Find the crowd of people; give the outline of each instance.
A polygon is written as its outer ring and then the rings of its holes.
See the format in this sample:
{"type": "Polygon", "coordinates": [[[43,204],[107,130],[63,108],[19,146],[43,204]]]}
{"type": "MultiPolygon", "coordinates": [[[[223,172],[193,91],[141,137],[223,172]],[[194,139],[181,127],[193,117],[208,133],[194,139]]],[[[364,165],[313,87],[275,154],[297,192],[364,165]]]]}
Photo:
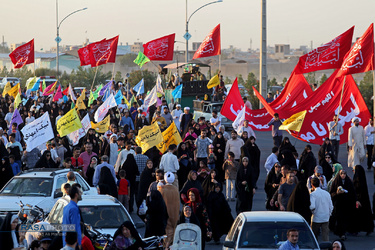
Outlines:
{"type": "MultiPolygon", "coordinates": [[[[51,97],[32,92],[27,96],[24,89],[21,94],[26,101],[17,106],[24,123],[11,123],[14,110],[14,99],[6,95],[0,98],[0,149],[1,161],[0,187],[4,186],[7,181],[22,170],[37,168],[66,168],[81,174],[92,187],[97,187],[99,194],[108,194],[118,199],[130,213],[136,213],[146,224],[145,236],[168,235],[164,242],[166,249],[172,245],[174,232],[179,223],[189,222],[200,226],[203,249],[206,241],[212,240],[219,245],[221,235],[227,234],[233,222],[230,203],[235,202],[236,213],[251,211],[253,198],[259,185],[261,151],[256,143],[256,136],[248,121],[237,131],[226,131],[217,112],[213,112],[210,121],[200,117],[195,121],[189,107],[181,108],[180,104],[163,100],[161,105],[152,105],[147,110],[143,109],[143,97],[131,91],[136,100],[129,108],[124,101],[116,107],[109,110],[110,126],[103,135],[92,129],[74,146],[68,136],[60,137],[56,129],[56,122],[72,108],[72,101],[68,98],[54,103],[51,97]],[[135,142],[139,129],[157,122],[162,132],[173,123],[177,126],[183,141],[179,145],[171,144],[164,155],[154,146],[145,152],[135,142]],[[55,137],[47,143],[28,152],[21,131],[22,127],[40,117],[48,111],[55,137]]],[[[373,231],[373,225],[371,208],[364,169],[358,162],[362,156],[352,152],[354,176],[351,180],[337,161],[339,136],[341,132],[339,123],[330,124],[332,134],[322,146],[316,160],[310,145],[306,146],[300,157],[288,137],[282,138],[282,134],[278,129],[282,122],[276,113],[271,122],[274,146],[265,164],[267,175],[265,189],[267,198],[266,210],[297,211],[309,222],[316,237],[320,234],[324,240],[328,240],[329,228],[345,241],[347,232],[354,234],[364,230],[368,234],[373,231]]],[[[124,222],[114,236],[113,249],[142,249],[143,244],[129,223],[124,222]]],[[[67,193],[76,204],[64,209],[64,216],[69,213],[68,209],[78,209],[77,204],[81,198],[82,192],[79,186],[73,184],[67,193]]],[[[81,118],[88,114],[92,121],[96,110],[103,103],[100,97],[89,106],[85,99],[87,109],[78,111],[81,118]]],[[[63,244],[72,245],[75,238],[78,245],[83,244],[83,236],[78,229],[77,236],[67,235],[63,244]]],[[[349,147],[358,147],[358,121],[354,120],[355,125],[349,134],[353,139],[349,147]]],[[[17,236],[5,239],[13,248],[24,245],[22,236],[17,236]]],[[[2,225],[6,229],[16,223],[11,215],[2,225]]],[[[126,86],[118,83],[112,86],[112,91],[121,90],[126,92],[126,86]]],[[[66,216],[66,223],[72,223],[66,216]]],[[[1,240],[8,236],[0,235],[1,240]]],[[[79,211],[74,214],[80,218],[79,211]]]]}

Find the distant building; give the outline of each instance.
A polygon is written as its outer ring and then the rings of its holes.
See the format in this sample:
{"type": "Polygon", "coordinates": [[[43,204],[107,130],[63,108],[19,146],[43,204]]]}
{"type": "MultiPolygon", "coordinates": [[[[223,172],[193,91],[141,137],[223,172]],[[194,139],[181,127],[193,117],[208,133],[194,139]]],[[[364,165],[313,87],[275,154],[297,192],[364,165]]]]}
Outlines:
{"type": "Polygon", "coordinates": [[[27,42],[23,42],[19,44],[10,44],[10,51],[12,52],[13,51],[18,47],[26,43],[27,42]]]}
{"type": "Polygon", "coordinates": [[[143,43],[141,42],[135,42],[134,45],[131,45],[131,52],[139,54],[138,53],[141,51],[143,51],[143,43]]]}
{"type": "Polygon", "coordinates": [[[198,49],[201,44],[201,42],[193,42],[192,45],[192,50],[197,51],[195,50],[199,50],[198,49]]]}

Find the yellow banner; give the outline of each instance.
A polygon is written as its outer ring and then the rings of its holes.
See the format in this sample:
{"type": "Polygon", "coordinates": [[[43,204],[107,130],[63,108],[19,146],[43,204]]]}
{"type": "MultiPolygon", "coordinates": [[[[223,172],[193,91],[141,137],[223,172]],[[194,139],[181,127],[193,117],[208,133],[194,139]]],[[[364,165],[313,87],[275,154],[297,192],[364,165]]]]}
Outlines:
{"type": "Polygon", "coordinates": [[[7,82],[3,90],[2,96],[5,97],[6,94],[12,89],[11,84],[10,82],[7,82]]]}
{"type": "Polygon", "coordinates": [[[76,103],[76,109],[78,110],[82,110],[86,109],[86,105],[84,104],[85,96],[86,89],[84,89],[79,97],[77,98],[76,103]]]}
{"type": "Polygon", "coordinates": [[[148,150],[154,146],[156,146],[160,143],[163,142],[163,137],[160,129],[158,125],[158,123],[153,123],[152,125],[148,126],[144,126],[139,132],[137,137],[136,138],[136,144],[142,148],[142,153],[144,153],[148,150]]]}
{"type": "Polygon", "coordinates": [[[29,82],[26,87],[27,87],[27,90],[32,89],[30,88],[34,88],[33,87],[36,82],[36,77],[34,76],[35,77],[31,80],[29,82]]]}
{"type": "Polygon", "coordinates": [[[10,96],[13,96],[15,99],[19,91],[20,84],[19,83],[17,84],[13,87],[11,88],[7,94],[10,96]]]}
{"type": "Polygon", "coordinates": [[[58,121],[56,125],[57,130],[60,136],[61,137],[62,137],[75,131],[81,128],[82,128],[82,124],[76,110],[74,109],[72,109],[61,118],[58,121]]]}
{"type": "Polygon", "coordinates": [[[304,119],[307,112],[306,110],[305,110],[292,115],[291,117],[285,120],[279,128],[281,130],[291,130],[299,132],[300,131],[303,124],[304,119]]]}
{"type": "Polygon", "coordinates": [[[215,75],[215,76],[211,78],[207,85],[208,90],[209,89],[214,87],[220,84],[220,80],[218,75],[215,75]]]}
{"type": "Polygon", "coordinates": [[[109,130],[108,129],[110,125],[110,117],[108,114],[107,117],[103,119],[103,120],[98,123],[91,122],[91,127],[98,133],[104,133],[109,130]]]}
{"type": "Polygon", "coordinates": [[[162,132],[163,138],[163,142],[159,143],[157,146],[158,150],[162,153],[166,152],[170,144],[171,145],[172,144],[179,145],[182,141],[181,137],[177,128],[173,121],[170,126],[164,131],[162,132]]]}

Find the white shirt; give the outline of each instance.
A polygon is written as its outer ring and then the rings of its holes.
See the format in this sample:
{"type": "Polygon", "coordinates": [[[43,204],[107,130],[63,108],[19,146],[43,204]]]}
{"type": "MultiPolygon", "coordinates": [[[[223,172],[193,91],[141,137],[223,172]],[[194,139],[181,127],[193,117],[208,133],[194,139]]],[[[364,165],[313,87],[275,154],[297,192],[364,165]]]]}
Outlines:
{"type": "Polygon", "coordinates": [[[116,163],[114,167],[115,168],[115,172],[117,173],[119,169],[123,164],[127,158],[128,153],[129,154],[133,154],[135,157],[135,151],[132,149],[131,148],[128,152],[128,150],[125,149],[121,151],[118,155],[116,163]]]}
{"type": "Polygon", "coordinates": [[[312,212],[312,222],[319,223],[323,223],[328,222],[333,209],[333,205],[332,203],[331,196],[327,191],[323,190],[320,188],[316,188],[315,191],[310,194],[310,209],[312,212]]]}
{"type": "Polygon", "coordinates": [[[24,120],[26,120],[26,124],[28,124],[34,121],[35,119],[35,117],[33,116],[29,117],[28,117],[24,120]]]}
{"type": "Polygon", "coordinates": [[[210,123],[212,124],[219,121],[219,124],[215,126],[216,131],[218,132],[221,125],[221,117],[217,116],[216,118],[212,117],[210,119],[210,123]]]}
{"type": "Polygon", "coordinates": [[[375,129],[373,125],[372,127],[369,123],[365,128],[366,145],[374,145],[374,134],[371,134],[372,131],[375,131],[375,129]]]}
{"type": "Polygon", "coordinates": [[[167,172],[169,172],[176,173],[179,169],[179,164],[177,156],[171,153],[172,152],[168,152],[162,156],[161,161],[159,167],[160,169],[164,169],[165,174],[167,172]]]}
{"type": "Polygon", "coordinates": [[[277,157],[273,152],[272,154],[268,156],[264,166],[267,171],[267,175],[268,174],[274,165],[275,163],[279,162],[277,157]]]}
{"type": "Polygon", "coordinates": [[[241,134],[245,131],[247,131],[248,135],[248,139],[249,138],[252,136],[254,136],[255,139],[256,137],[256,136],[254,132],[250,126],[246,127],[244,127],[244,126],[240,128],[238,132],[238,135],[241,136],[243,135],[241,134]]]}

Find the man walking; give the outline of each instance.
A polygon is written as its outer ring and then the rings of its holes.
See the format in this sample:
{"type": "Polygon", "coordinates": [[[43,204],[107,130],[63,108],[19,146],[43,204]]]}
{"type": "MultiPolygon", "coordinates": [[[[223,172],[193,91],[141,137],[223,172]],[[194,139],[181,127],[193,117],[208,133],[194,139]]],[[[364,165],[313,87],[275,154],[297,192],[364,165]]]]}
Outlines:
{"type": "Polygon", "coordinates": [[[232,130],[231,135],[232,139],[228,140],[226,145],[225,152],[225,158],[227,159],[228,154],[229,152],[233,152],[234,154],[234,161],[235,159],[238,163],[239,162],[241,154],[241,148],[244,144],[243,140],[238,138],[236,131],[232,130]]]}
{"type": "Polygon", "coordinates": [[[333,146],[333,151],[335,155],[336,159],[338,159],[339,147],[340,139],[340,135],[342,135],[344,131],[342,126],[341,123],[338,122],[338,116],[336,115],[333,116],[333,121],[331,121],[328,125],[329,134],[329,138],[331,142],[332,148],[333,146]]]}
{"type": "Polygon", "coordinates": [[[366,143],[367,153],[367,169],[370,170],[372,166],[372,155],[374,144],[374,135],[375,131],[374,126],[374,122],[373,118],[371,118],[369,119],[369,123],[365,128],[366,143]]]}
{"type": "MultiPolygon", "coordinates": [[[[79,184],[75,183],[76,184],[73,184],[70,190],[69,195],[71,198],[69,204],[64,207],[63,212],[63,217],[62,224],[65,225],[71,224],[75,225],[75,231],[77,232],[78,236],[78,241],[79,247],[81,244],[82,239],[80,223],[81,221],[80,212],[77,203],[79,202],[78,201],[82,200],[82,195],[83,193],[79,184]]],[[[67,232],[63,232],[63,244],[65,247],[66,243],[65,238],[67,232]]]]}
{"type": "Polygon", "coordinates": [[[167,172],[172,172],[170,173],[174,174],[174,178],[173,185],[177,187],[178,188],[179,186],[178,181],[177,172],[179,169],[179,164],[178,159],[176,155],[174,155],[174,153],[177,147],[175,144],[171,144],[168,148],[168,152],[162,156],[159,167],[159,169],[164,170],[165,174],[167,172]]]}
{"type": "Polygon", "coordinates": [[[282,211],[286,211],[286,209],[290,196],[292,193],[296,185],[294,178],[295,176],[294,172],[290,171],[289,171],[286,176],[287,178],[286,182],[280,186],[278,196],[278,202],[280,206],[280,210],[282,211]]]}
{"type": "Polygon", "coordinates": [[[333,206],[330,193],[320,188],[321,181],[317,178],[313,178],[311,181],[312,188],[310,196],[310,209],[312,212],[312,217],[311,228],[317,240],[319,235],[321,229],[322,241],[329,241],[329,222],[330,216],[333,210],[333,206]]]}
{"type": "Polygon", "coordinates": [[[354,166],[362,164],[361,163],[365,157],[365,145],[366,147],[365,133],[363,127],[359,125],[360,121],[361,121],[359,117],[354,117],[352,120],[353,126],[349,128],[348,139],[349,152],[348,155],[348,167],[354,168],[354,166]]]}
{"type": "Polygon", "coordinates": [[[270,127],[272,124],[272,134],[274,145],[275,147],[279,147],[282,141],[282,131],[279,130],[279,128],[282,124],[282,122],[279,117],[279,114],[277,113],[275,113],[274,116],[268,124],[270,127]]]}

